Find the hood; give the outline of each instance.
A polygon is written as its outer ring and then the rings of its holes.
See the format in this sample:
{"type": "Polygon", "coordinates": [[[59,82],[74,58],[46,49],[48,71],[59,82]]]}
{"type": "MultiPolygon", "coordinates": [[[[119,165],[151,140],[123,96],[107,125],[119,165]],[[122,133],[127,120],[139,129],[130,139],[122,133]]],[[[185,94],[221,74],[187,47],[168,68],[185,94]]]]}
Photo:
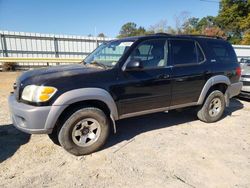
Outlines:
{"type": "Polygon", "coordinates": [[[51,67],[33,70],[28,71],[23,73],[19,78],[17,82],[20,83],[28,82],[30,83],[39,84],[47,80],[56,79],[64,77],[68,77],[77,75],[90,73],[93,72],[101,71],[104,70],[97,67],[89,67],[85,65],[81,64],[75,64],[73,65],[66,65],[51,67]]]}

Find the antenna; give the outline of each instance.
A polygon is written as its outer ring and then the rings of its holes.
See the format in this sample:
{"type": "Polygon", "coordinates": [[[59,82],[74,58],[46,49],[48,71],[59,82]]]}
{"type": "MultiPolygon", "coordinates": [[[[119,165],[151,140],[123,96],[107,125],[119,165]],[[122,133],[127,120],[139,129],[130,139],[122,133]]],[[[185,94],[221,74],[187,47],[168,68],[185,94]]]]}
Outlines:
{"type": "Polygon", "coordinates": [[[96,31],[94,31],[96,38],[97,36],[97,30],[96,25],[94,29],[96,31]]]}

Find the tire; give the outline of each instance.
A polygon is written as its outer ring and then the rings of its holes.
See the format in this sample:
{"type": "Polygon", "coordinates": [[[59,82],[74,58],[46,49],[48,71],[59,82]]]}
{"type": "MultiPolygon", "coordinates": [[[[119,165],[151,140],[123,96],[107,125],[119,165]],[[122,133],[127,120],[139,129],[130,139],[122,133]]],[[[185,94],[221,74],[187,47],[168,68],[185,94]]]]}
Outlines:
{"type": "Polygon", "coordinates": [[[91,107],[85,107],[87,108],[78,109],[68,117],[58,132],[58,139],[61,146],[67,151],[72,154],[77,156],[89,154],[94,152],[100,149],[105,143],[109,135],[110,129],[110,122],[109,120],[103,111],[97,108],[91,107]]]}
{"type": "Polygon", "coordinates": [[[200,120],[207,123],[212,123],[218,121],[222,116],[224,112],[226,104],[224,95],[221,91],[217,90],[210,92],[203,105],[198,111],[197,115],[200,120]]]}
{"type": "Polygon", "coordinates": [[[60,146],[60,144],[58,138],[58,130],[56,126],[53,130],[54,131],[50,134],[48,134],[49,139],[55,144],[59,146],[60,146]]]}

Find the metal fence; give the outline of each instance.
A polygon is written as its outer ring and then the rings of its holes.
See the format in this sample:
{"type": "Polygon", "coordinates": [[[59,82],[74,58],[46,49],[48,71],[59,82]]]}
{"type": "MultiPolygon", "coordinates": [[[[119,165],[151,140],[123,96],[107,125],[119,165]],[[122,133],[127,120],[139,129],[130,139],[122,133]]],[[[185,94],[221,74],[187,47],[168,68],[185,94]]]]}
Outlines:
{"type": "Polygon", "coordinates": [[[91,52],[101,43],[110,39],[106,38],[94,37],[90,37],[62,35],[46,34],[34,33],[14,32],[4,31],[0,31],[0,57],[24,57],[55,58],[83,58],[91,52]]]}
{"type": "Polygon", "coordinates": [[[233,45],[234,49],[239,60],[242,58],[250,58],[250,45],[233,45]]]}

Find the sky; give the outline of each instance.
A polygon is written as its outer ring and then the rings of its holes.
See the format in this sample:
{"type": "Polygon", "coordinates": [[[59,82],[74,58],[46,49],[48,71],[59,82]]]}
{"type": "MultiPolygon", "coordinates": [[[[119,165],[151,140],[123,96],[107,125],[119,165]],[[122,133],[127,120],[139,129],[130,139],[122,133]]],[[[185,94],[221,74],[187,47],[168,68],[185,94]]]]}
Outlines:
{"type": "Polygon", "coordinates": [[[103,33],[109,37],[113,37],[117,36],[122,25],[128,22],[134,22],[139,26],[147,28],[151,25],[153,25],[162,20],[166,20],[168,25],[175,27],[175,23],[174,18],[184,12],[188,12],[189,16],[199,18],[210,15],[214,16],[218,14],[219,4],[215,1],[205,0],[122,0],[0,0],[0,30],[27,32],[31,32],[59,34],[85,35],[103,33]]]}

